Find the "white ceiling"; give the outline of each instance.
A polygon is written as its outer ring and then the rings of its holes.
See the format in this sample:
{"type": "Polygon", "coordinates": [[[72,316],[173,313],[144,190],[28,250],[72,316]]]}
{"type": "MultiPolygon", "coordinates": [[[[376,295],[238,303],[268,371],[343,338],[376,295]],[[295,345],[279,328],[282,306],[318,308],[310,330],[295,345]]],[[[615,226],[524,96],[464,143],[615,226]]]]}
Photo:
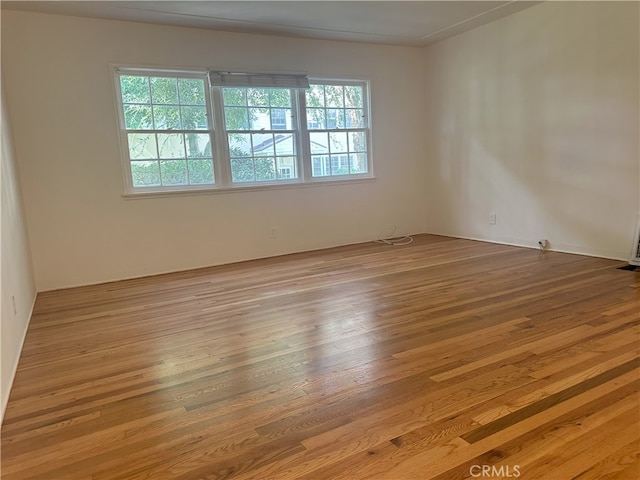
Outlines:
{"type": "Polygon", "coordinates": [[[2,1],[0,5],[4,9],[18,10],[171,25],[240,32],[363,42],[394,45],[423,46],[492,21],[542,2],[516,0],[510,1],[237,1],[2,1]]]}

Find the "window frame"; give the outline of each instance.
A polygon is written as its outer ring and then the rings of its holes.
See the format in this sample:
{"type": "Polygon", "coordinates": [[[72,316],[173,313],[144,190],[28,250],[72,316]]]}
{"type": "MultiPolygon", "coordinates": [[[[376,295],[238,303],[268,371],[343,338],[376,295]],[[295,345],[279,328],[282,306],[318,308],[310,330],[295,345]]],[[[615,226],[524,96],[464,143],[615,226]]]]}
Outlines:
{"type": "MultiPolygon", "coordinates": [[[[225,105],[223,99],[223,87],[210,87],[210,93],[215,117],[221,130],[215,132],[220,146],[220,169],[223,173],[221,180],[221,188],[232,190],[247,188],[271,187],[276,185],[299,184],[304,183],[302,169],[301,157],[300,153],[302,140],[300,129],[300,113],[302,109],[300,105],[296,89],[290,89],[292,117],[292,130],[281,130],[265,129],[263,133],[286,132],[292,133],[296,150],[294,157],[295,167],[298,173],[298,177],[287,179],[261,180],[242,182],[233,182],[230,146],[228,139],[229,132],[252,134],[259,132],[253,129],[241,130],[227,129],[224,111],[225,105]]],[[[251,88],[249,87],[229,87],[233,88],[251,88]]],[[[276,166],[276,177],[278,175],[276,166]]]]}
{"type": "MultiPolygon", "coordinates": [[[[313,164],[310,141],[310,130],[307,123],[306,89],[289,88],[292,100],[292,130],[273,130],[293,133],[295,149],[294,162],[298,174],[296,178],[286,178],[278,179],[278,166],[276,166],[276,180],[270,180],[239,182],[232,182],[231,158],[226,126],[222,91],[223,87],[212,87],[207,79],[209,69],[193,68],[141,67],[122,65],[112,65],[121,155],[121,164],[124,187],[123,197],[160,196],[172,194],[187,194],[225,192],[311,185],[321,185],[340,184],[375,180],[372,157],[371,92],[369,80],[309,77],[309,84],[349,86],[361,86],[363,90],[363,127],[356,129],[364,131],[366,144],[366,172],[323,176],[313,176],[313,164]],[[194,78],[204,81],[206,111],[208,123],[208,128],[196,132],[209,135],[213,167],[214,183],[178,185],[133,186],[133,177],[132,162],[128,141],[128,134],[136,131],[126,128],[125,113],[120,76],[172,77],[177,78],[194,78]]],[[[191,130],[162,130],[150,129],[140,131],[144,133],[185,133],[191,130]]],[[[350,131],[346,126],[341,129],[324,129],[319,131],[350,131]]],[[[253,133],[250,129],[245,133],[253,133]]]]}
{"type": "Polygon", "coordinates": [[[361,86],[363,89],[363,102],[364,126],[360,128],[338,128],[330,129],[326,128],[322,129],[309,129],[306,109],[310,108],[306,105],[305,90],[300,90],[298,94],[302,97],[300,101],[304,108],[300,119],[304,126],[302,146],[306,149],[303,157],[305,164],[304,172],[305,176],[304,183],[330,183],[344,181],[349,181],[375,178],[373,171],[371,134],[372,128],[371,122],[370,89],[370,81],[361,79],[333,79],[317,77],[310,77],[309,82],[311,86],[315,84],[343,86],[361,86]],[[365,139],[367,147],[366,153],[367,171],[363,173],[350,173],[341,175],[313,176],[313,160],[311,150],[310,132],[322,132],[341,131],[348,132],[354,130],[363,130],[365,134],[365,139]]]}
{"type": "MultiPolygon", "coordinates": [[[[207,93],[208,88],[207,71],[191,69],[147,68],[116,66],[114,70],[114,86],[116,95],[118,124],[119,130],[122,168],[124,180],[124,195],[136,195],[148,193],[158,194],[163,193],[188,192],[205,190],[210,191],[218,186],[220,175],[217,158],[217,141],[215,133],[215,121],[210,97],[207,93]],[[126,124],[120,78],[122,76],[141,76],[152,77],[197,79],[204,81],[205,95],[205,105],[209,128],[196,130],[182,129],[157,129],[131,130],[126,128],[126,124]],[[134,186],[128,139],[128,134],[133,132],[148,133],[189,133],[208,134],[210,138],[214,183],[201,184],[146,186],[134,186]]],[[[153,107],[153,101],[149,104],[153,107]]]]}

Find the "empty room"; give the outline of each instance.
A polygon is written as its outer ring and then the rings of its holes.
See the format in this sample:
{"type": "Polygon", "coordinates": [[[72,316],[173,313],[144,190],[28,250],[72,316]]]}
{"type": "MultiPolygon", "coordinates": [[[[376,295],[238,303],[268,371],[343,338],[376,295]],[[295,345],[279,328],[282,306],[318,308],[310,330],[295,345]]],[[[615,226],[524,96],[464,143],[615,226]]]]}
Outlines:
{"type": "Polygon", "coordinates": [[[633,1],[2,1],[1,6],[2,117],[1,182],[1,480],[345,479],[406,480],[483,478],[638,480],[640,472],[640,3],[633,1]]]}

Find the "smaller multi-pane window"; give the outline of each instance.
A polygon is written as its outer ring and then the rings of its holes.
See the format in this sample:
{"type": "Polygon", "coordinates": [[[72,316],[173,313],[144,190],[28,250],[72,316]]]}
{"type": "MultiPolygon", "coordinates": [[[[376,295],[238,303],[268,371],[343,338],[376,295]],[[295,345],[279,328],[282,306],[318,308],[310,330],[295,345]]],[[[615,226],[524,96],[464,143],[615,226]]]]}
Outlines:
{"type": "Polygon", "coordinates": [[[287,129],[287,113],[290,117],[290,113],[289,109],[271,109],[271,121],[272,129],[277,130],[283,130],[287,129]]]}
{"type": "Polygon", "coordinates": [[[342,175],[364,174],[368,172],[367,124],[365,106],[365,93],[363,85],[334,84],[318,84],[312,83],[305,95],[307,125],[313,177],[337,176],[342,175]]]}
{"type": "Polygon", "coordinates": [[[184,78],[168,76],[119,75],[119,86],[121,95],[123,120],[129,157],[132,187],[171,187],[195,185],[210,185],[214,183],[214,174],[210,123],[205,91],[205,78],[184,78]]]}
{"type": "Polygon", "coordinates": [[[292,115],[293,111],[292,89],[279,88],[239,88],[223,87],[222,92],[225,125],[230,161],[231,179],[233,183],[262,182],[297,179],[296,138],[292,115]]]}

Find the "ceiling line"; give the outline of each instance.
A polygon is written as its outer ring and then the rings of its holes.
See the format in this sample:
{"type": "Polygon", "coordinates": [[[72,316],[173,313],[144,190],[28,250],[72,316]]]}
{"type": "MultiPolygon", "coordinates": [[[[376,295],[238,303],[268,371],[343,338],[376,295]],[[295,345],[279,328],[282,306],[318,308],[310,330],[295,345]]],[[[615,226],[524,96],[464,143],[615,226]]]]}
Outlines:
{"type": "Polygon", "coordinates": [[[485,15],[489,13],[509,5],[518,1],[519,0],[511,0],[498,6],[485,11],[469,18],[460,21],[454,24],[450,25],[435,32],[433,32],[420,38],[420,40],[425,40],[437,34],[451,29],[457,26],[465,23],[485,15]]]}
{"type": "MultiPolygon", "coordinates": [[[[162,11],[158,10],[117,5],[116,9],[132,11],[143,13],[151,13],[162,16],[176,16],[197,19],[202,18],[207,19],[218,20],[232,23],[263,26],[266,27],[281,27],[302,30],[311,30],[321,32],[348,33],[352,34],[367,35],[374,37],[389,38],[403,38],[397,35],[391,35],[379,33],[362,31],[334,29],[300,25],[283,24],[277,23],[254,21],[207,15],[195,14],[188,14],[177,12],[162,11]]],[[[224,25],[219,28],[224,31],[224,25]]]]}

